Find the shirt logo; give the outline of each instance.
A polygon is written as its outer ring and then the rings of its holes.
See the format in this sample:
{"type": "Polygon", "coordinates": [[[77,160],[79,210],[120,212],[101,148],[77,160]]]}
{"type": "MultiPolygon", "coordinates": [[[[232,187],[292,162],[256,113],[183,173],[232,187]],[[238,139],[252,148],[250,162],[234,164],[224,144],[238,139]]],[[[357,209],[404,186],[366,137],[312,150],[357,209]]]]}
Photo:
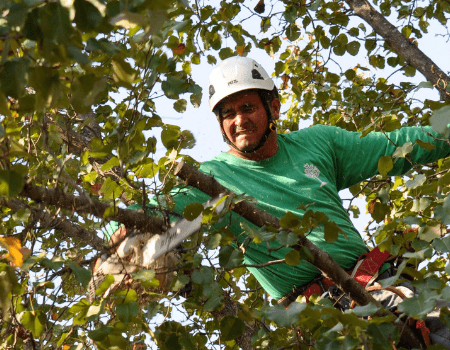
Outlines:
{"type": "Polygon", "coordinates": [[[320,173],[320,171],[316,166],[308,164],[305,164],[304,167],[305,171],[305,175],[310,178],[319,180],[321,184],[320,187],[321,187],[327,184],[327,183],[319,179],[320,173]]]}

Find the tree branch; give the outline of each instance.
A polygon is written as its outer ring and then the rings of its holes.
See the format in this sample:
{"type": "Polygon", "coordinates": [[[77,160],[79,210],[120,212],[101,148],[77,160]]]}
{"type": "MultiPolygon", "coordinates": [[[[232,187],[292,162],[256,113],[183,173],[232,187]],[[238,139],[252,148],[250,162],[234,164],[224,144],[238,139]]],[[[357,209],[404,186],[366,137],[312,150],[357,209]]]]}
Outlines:
{"type": "Polygon", "coordinates": [[[345,0],[356,15],[368,23],[374,30],[378,34],[383,37],[390,47],[403,57],[408,63],[422,73],[428,81],[432,83],[439,91],[441,100],[450,100],[450,93],[446,92],[446,87],[450,82],[450,78],[426,55],[416,46],[409,41],[404,35],[381,14],[372,7],[367,0],[345,0]]]}
{"type": "MultiPolygon", "coordinates": [[[[329,278],[342,290],[346,293],[359,305],[365,305],[372,303],[381,308],[381,304],[372,297],[357,281],[350,277],[328,253],[320,249],[311,242],[305,236],[300,236],[298,243],[291,248],[298,250],[302,247],[306,247],[311,253],[314,258],[308,261],[318,268],[325,275],[329,278]]],[[[174,174],[184,180],[188,185],[192,186],[213,197],[223,194],[230,194],[231,192],[220,184],[211,176],[206,175],[197,170],[183,161],[181,161],[175,169],[174,174]]],[[[281,228],[278,218],[260,209],[248,202],[241,202],[232,209],[238,214],[259,227],[265,226],[271,226],[278,229],[281,228]]],[[[402,339],[414,348],[422,348],[419,342],[409,328],[404,326],[403,322],[397,320],[395,324],[399,329],[402,339]]],[[[377,315],[381,317],[392,313],[388,311],[384,312],[378,311],[377,315]]]]}
{"type": "Polygon", "coordinates": [[[88,244],[98,251],[104,250],[103,240],[97,236],[95,232],[89,231],[69,221],[57,217],[53,217],[41,210],[30,208],[20,201],[16,199],[11,199],[3,202],[2,204],[16,212],[22,209],[27,208],[31,210],[34,219],[40,223],[41,228],[54,229],[61,231],[64,237],[69,237],[77,239],[88,244]]]}
{"type": "MultiPolygon", "coordinates": [[[[20,195],[30,198],[37,202],[41,202],[47,205],[51,205],[79,213],[91,214],[99,218],[103,218],[106,210],[113,209],[108,205],[86,197],[76,196],[65,193],[58,188],[43,188],[27,182],[20,195]]],[[[138,211],[123,209],[115,207],[112,215],[108,215],[108,220],[113,220],[123,224],[129,229],[139,230],[145,233],[160,234],[165,232],[166,228],[163,220],[138,211]]]]}

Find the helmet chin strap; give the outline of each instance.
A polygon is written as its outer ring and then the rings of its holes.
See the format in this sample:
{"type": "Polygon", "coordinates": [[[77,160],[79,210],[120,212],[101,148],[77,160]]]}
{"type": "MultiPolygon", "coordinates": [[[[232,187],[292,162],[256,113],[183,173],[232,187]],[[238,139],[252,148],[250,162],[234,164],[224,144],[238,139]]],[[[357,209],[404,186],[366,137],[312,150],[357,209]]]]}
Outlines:
{"type": "Polygon", "coordinates": [[[261,138],[259,142],[256,146],[249,150],[243,151],[238,148],[231,142],[223,131],[222,118],[222,111],[220,107],[219,111],[219,120],[222,131],[222,135],[225,142],[231,147],[237,150],[242,153],[247,154],[251,154],[256,152],[264,145],[268,138],[271,132],[276,130],[276,124],[268,104],[267,100],[262,97],[259,90],[257,92],[263,104],[265,110],[268,117],[268,125],[264,135],[261,138]]]}

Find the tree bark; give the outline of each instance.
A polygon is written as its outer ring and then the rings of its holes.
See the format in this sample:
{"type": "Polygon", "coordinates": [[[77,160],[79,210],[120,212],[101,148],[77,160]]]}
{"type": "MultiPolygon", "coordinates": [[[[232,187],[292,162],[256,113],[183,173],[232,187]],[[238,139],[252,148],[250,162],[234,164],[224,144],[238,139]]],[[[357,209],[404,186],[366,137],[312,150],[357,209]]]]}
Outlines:
{"type": "Polygon", "coordinates": [[[387,42],[389,46],[405,59],[407,63],[415,68],[424,75],[427,80],[432,83],[435,88],[439,91],[441,100],[450,100],[450,93],[445,90],[450,81],[450,78],[426,55],[415,45],[413,44],[393,25],[381,14],[371,6],[367,0],[345,0],[356,15],[368,23],[374,30],[378,34],[387,42]]]}
{"type": "MultiPolygon", "coordinates": [[[[359,305],[366,305],[371,302],[381,308],[381,304],[372,297],[357,281],[350,277],[330,255],[316,246],[305,237],[301,235],[297,244],[291,248],[298,250],[302,247],[306,247],[311,253],[314,258],[309,261],[321,271],[321,273],[329,278],[342,290],[346,293],[359,305]]],[[[220,194],[230,194],[231,192],[221,185],[211,176],[206,175],[189,165],[182,160],[175,169],[174,174],[182,179],[189,185],[195,187],[211,196],[216,196],[220,194]]],[[[257,226],[269,225],[277,229],[281,228],[278,218],[260,209],[248,202],[239,202],[232,210],[257,226]]],[[[409,328],[404,326],[403,321],[394,323],[399,329],[403,341],[415,348],[422,348],[419,342],[409,328]]],[[[384,316],[392,313],[378,311],[377,316],[384,316]]]]}

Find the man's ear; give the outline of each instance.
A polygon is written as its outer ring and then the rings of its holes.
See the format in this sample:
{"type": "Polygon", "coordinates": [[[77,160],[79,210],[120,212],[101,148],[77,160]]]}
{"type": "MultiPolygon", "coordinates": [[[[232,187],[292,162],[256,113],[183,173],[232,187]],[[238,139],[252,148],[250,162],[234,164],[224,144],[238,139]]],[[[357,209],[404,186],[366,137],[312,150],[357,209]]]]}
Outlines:
{"type": "Polygon", "coordinates": [[[279,119],[280,113],[281,103],[279,99],[278,98],[274,98],[271,102],[272,116],[273,114],[274,119],[279,119]]]}

